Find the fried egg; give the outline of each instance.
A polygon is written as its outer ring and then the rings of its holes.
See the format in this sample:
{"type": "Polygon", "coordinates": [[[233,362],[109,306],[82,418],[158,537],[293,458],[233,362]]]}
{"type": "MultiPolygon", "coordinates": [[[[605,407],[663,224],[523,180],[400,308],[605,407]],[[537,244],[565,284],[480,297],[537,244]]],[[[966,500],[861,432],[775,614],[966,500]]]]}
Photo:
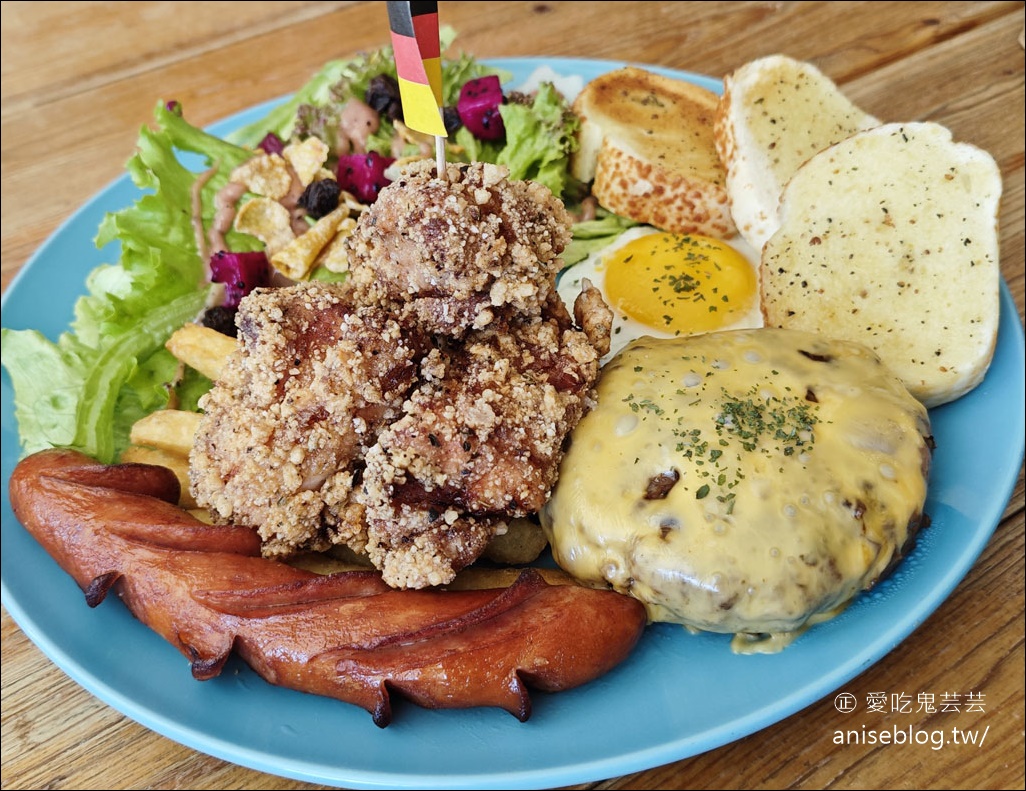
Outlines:
{"type": "Polygon", "coordinates": [[[562,272],[557,286],[560,296],[571,309],[585,278],[601,291],[606,302],[614,312],[610,358],[629,341],[643,336],[670,338],[731,329],[763,327],[759,296],[757,254],[739,237],[728,242],[700,235],[667,233],[649,226],[636,226],[623,233],[612,243],[562,272]]]}

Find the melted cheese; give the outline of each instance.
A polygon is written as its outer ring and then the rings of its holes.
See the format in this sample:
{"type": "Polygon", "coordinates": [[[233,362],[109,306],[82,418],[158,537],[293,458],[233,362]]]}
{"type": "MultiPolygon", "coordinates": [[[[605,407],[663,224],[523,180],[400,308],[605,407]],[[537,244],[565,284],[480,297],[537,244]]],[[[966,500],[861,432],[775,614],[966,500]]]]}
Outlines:
{"type": "MultiPolygon", "coordinates": [[[[681,339],[641,339],[630,344],[605,367],[599,384],[597,405],[577,426],[554,493],[540,516],[558,564],[588,585],[609,586],[644,601],[651,620],[675,622],[700,630],[773,636],[753,650],[777,650],[808,623],[831,616],[862,589],[870,587],[898,557],[919,522],[925,500],[930,453],[928,413],[871,351],[858,344],[828,341],[807,333],[774,329],[729,331],[681,339]]],[[[735,639],[735,650],[752,650],[750,640],[735,639]]]]}

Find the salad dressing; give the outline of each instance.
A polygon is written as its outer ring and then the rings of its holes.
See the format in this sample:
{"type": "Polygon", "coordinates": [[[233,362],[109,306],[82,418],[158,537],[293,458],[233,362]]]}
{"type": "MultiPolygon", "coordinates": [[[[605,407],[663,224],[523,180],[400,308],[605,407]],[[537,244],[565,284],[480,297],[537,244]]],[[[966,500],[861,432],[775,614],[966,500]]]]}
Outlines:
{"type": "MultiPolygon", "coordinates": [[[[208,263],[211,252],[203,222],[202,191],[211,178],[217,173],[217,167],[211,167],[197,176],[190,189],[192,227],[198,252],[204,263],[205,280],[210,280],[210,275],[208,263]]],[[[214,247],[215,250],[224,248],[214,247]]]]}
{"type": "Polygon", "coordinates": [[[343,107],[339,123],[339,154],[358,153],[366,153],[368,138],[380,129],[380,117],[376,111],[364,102],[353,97],[343,107]]]}
{"type": "Polygon", "coordinates": [[[230,181],[216,193],[214,201],[215,213],[209,232],[210,240],[210,250],[216,251],[229,249],[224,236],[231,230],[237,210],[237,205],[245,191],[244,185],[230,181]]]}
{"type": "Polygon", "coordinates": [[[291,219],[291,229],[297,237],[309,230],[311,226],[306,219],[307,213],[305,209],[297,204],[305,189],[302,182],[291,163],[287,163],[287,169],[291,177],[290,187],[285,196],[281,198],[280,203],[289,211],[291,219]]]}

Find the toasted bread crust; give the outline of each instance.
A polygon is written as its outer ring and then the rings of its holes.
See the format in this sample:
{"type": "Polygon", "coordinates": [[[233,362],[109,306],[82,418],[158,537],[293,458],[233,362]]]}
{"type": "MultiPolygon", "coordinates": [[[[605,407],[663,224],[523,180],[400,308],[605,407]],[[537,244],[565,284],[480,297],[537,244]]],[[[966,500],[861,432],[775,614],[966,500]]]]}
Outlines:
{"type": "Polygon", "coordinates": [[[581,120],[580,145],[570,164],[573,175],[584,182],[594,181],[592,191],[601,206],[621,215],[674,232],[698,232],[720,237],[735,235],[725,189],[726,172],[719,160],[713,136],[713,121],[718,102],[718,95],[697,85],[630,66],[603,75],[589,83],[575,100],[574,110],[581,120]]]}
{"type": "Polygon", "coordinates": [[[648,160],[634,156],[607,139],[600,149],[592,192],[600,204],[614,213],[676,233],[697,233],[719,238],[729,238],[737,233],[730,215],[729,204],[725,187],[697,177],[690,177],[664,169],[648,160]]]}
{"type": "Polygon", "coordinates": [[[714,123],[714,143],[727,172],[726,183],[733,219],[740,233],[755,249],[759,249],[777,228],[780,194],[797,169],[813,155],[859,131],[879,125],[879,121],[853,104],[828,77],[811,64],[780,55],[771,55],[745,64],[726,76],[714,123]]]}
{"type": "Polygon", "coordinates": [[[950,130],[933,123],[886,124],[856,134],[818,154],[799,168],[782,195],[780,228],[765,244],[761,264],[761,296],[766,325],[821,332],[835,338],[862,342],[874,350],[904,382],[911,393],[930,408],[958,398],[981,383],[994,353],[998,331],[1000,274],[997,214],[1002,188],[1001,174],[991,155],[972,145],[952,142],[950,130]]]}

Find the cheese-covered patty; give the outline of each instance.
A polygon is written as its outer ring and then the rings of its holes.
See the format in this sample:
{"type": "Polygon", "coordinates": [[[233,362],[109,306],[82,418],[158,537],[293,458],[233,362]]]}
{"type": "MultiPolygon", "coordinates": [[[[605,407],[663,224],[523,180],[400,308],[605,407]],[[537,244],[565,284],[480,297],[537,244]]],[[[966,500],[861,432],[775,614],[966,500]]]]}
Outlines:
{"type": "Polygon", "coordinates": [[[856,343],[832,341],[804,332],[776,329],[746,329],[675,339],[642,338],[631,343],[606,366],[599,383],[597,406],[577,425],[554,492],[540,516],[557,563],[580,580],[596,586],[608,585],[645,603],[651,620],[681,623],[703,631],[775,636],[778,647],[810,621],[822,619],[879,579],[910,544],[922,518],[932,446],[927,411],[869,349],[856,343]]]}

